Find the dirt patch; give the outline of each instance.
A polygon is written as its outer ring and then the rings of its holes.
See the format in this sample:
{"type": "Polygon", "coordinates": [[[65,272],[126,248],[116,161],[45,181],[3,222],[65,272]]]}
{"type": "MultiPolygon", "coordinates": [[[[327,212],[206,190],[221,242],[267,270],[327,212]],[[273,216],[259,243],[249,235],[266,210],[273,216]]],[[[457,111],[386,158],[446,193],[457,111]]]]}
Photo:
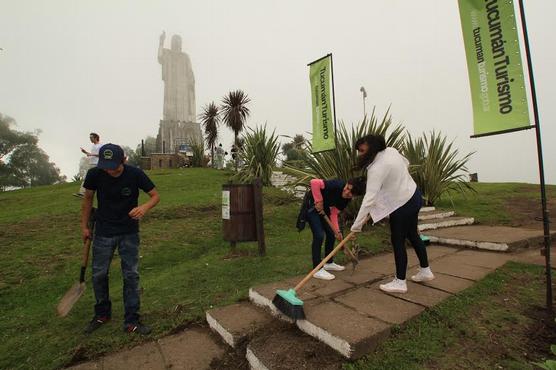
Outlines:
{"type": "MultiPolygon", "coordinates": [[[[510,226],[517,227],[525,227],[542,229],[543,226],[542,221],[542,210],[540,198],[516,197],[507,199],[505,207],[511,218],[511,222],[510,226]]],[[[548,199],[547,204],[550,216],[556,214],[556,200],[548,199]]]]}
{"type": "Polygon", "coordinates": [[[10,247],[14,240],[18,240],[24,238],[36,238],[42,235],[49,235],[54,228],[59,234],[75,232],[79,230],[79,213],[74,212],[60,215],[51,215],[23,220],[18,222],[4,224],[0,226],[2,230],[0,233],[0,245],[3,246],[10,247]]]}
{"type": "MultiPolygon", "coordinates": [[[[268,368],[273,370],[288,369],[329,370],[341,369],[345,359],[324,344],[309,336],[302,333],[293,325],[276,320],[256,332],[249,346],[261,362],[268,368]]],[[[245,346],[234,351],[229,351],[225,357],[216,360],[211,363],[211,368],[220,370],[229,369],[248,369],[249,366],[245,358],[245,346]]]]}
{"type": "Polygon", "coordinates": [[[160,209],[156,209],[148,215],[148,218],[157,219],[159,220],[164,219],[170,220],[183,219],[190,219],[195,216],[203,215],[203,216],[215,214],[220,210],[220,205],[210,205],[208,206],[197,206],[199,207],[183,206],[169,207],[160,209]]]}

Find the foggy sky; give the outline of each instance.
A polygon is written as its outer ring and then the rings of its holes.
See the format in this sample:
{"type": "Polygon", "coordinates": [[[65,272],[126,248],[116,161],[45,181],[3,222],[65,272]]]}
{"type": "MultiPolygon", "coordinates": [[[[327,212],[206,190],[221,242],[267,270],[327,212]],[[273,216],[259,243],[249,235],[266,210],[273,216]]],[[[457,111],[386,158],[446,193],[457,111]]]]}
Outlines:
{"type": "MultiPolygon", "coordinates": [[[[38,143],[69,178],[77,173],[81,146],[89,148],[88,133],[99,132],[102,141],[135,147],[146,135],[156,136],[162,114],[163,86],[157,54],[159,34],[165,29],[168,44],[172,34],[181,34],[184,50],[190,55],[195,75],[197,112],[207,103],[220,100],[229,90],[242,89],[251,97],[249,126],[266,123],[282,136],[311,131],[310,93],[307,63],[328,53],[333,53],[337,117],[349,124],[359,121],[364,113],[360,86],[367,89],[367,113],[375,105],[378,116],[382,116],[390,104],[394,122],[402,122],[413,135],[436,129],[454,139],[461,152],[476,152],[469,164],[470,172],[478,172],[480,181],[539,182],[534,130],[472,140],[472,107],[457,2],[448,0],[286,1],[106,1],[16,1],[0,0],[0,58],[0,112],[16,119],[19,131],[43,130],[38,143]]],[[[543,136],[546,175],[549,183],[556,183],[556,149],[552,144],[556,134],[556,93],[554,31],[550,21],[556,11],[556,2],[547,0],[526,1],[526,8],[543,136]]],[[[221,142],[229,148],[233,135],[229,129],[222,128],[221,142]]]]}

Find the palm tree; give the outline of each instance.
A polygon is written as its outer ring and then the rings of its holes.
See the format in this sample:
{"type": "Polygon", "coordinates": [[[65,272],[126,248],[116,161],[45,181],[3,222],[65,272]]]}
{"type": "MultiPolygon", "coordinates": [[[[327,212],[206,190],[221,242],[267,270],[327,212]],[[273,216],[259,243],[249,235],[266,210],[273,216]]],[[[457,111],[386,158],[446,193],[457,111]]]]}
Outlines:
{"type": "MultiPolygon", "coordinates": [[[[234,143],[238,144],[238,135],[243,130],[246,120],[250,113],[250,111],[247,105],[250,101],[246,93],[241,90],[230,91],[226,96],[223,97],[222,102],[221,111],[223,115],[223,121],[228,127],[234,131],[234,143]]],[[[236,171],[237,169],[237,159],[236,161],[236,171]]]]}
{"type": "Polygon", "coordinates": [[[213,102],[212,102],[204,107],[202,112],[200,116],[200,119],[204,127],[205,132],[206,136],[206,142],[208,146],[211,150],[211,163],[214,168],[214,150],[218,135],[218,126],[220,122],[219,109],[217,105],[213,102]]]}

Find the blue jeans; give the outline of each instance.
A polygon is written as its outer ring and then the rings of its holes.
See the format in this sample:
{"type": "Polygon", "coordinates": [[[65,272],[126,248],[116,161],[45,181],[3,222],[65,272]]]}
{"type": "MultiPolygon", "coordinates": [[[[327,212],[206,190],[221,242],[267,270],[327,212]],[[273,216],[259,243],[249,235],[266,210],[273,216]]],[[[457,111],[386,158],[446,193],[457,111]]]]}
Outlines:
{"type": "MultiPolygon", "coordinates": [[[[333,231],[320,214],[313,208],[307,212],[307,221],[309,224],[313,235],[312,246],[312,254],[313,268],[317,266],[321,262],[322,248],[323,241],[324,241],[326,235],[325,252],[325,256],[329,254],[333,250],[335,239],[335,235],[333,231]]],[[[334,258],[331,258],[327,263],[332,263],[334,258]]]]}
{"type": "Polygon", "coordinates": [[[125,312],[124,324],[134,324],[138,322],[140,305],[139,289],[138,256],[140,240],[138,232],[110,237],[95,235],[93,243],[92,280],[96,300],[95,309],[95,316],[111,318],[111,302],[109,296],[109,270],[116,246],[118,250],[120,256],[123,279],[123,296],[125,312]]]}

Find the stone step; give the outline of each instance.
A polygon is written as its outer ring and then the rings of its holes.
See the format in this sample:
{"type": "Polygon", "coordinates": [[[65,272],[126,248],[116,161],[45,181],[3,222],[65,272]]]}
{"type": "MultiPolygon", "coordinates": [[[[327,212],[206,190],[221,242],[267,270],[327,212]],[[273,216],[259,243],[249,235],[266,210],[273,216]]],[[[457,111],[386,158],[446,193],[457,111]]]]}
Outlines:
{"type": "Polygon", "coordinates": [[[357,359],[370,352],[383,340],[389,336],[391,325],[372,317],[369,317],[334,301],[319,302],[315,301],[304,304],[304,311],[306,316],[306,320],[297,320],[296,323],[300,330],[326,344],[345,357],[349,359],[357,359]]]}
{"type": "MultiPolygon", "coordinates": [[[[470,225],[474,223],[474,218],[470,217],[452,217],[454,216],[440,219],[423,220],[419,222],[418,227],[419,231],[432,230],[436,229],[453,227],[455,226],[470,225]]],[[[428,236],[428,232],[426,235],[428,236]]]]}
{"type": "MultiPolygon", "coordinates": [[[[382,281],[395,270],[393,253],[361,259],[356,270],[347,269],[341,272],[334,272],[336,279],[329,281],[312,279],[299,291],[299,297],[304,303],[305,320],[298,320],[294,322],[300,330],[329,346],[346,358],[353,359],[358,358],[370,352],[384,339],[388,336],[391,326],[401,324],[422,311],[428,301],[408,302],[387,296],[378,291],[378,282],[382,281]]],[[[297,276],[280,282],[271,283],[251,288],[249,294],[253,303],[267,308],[272,314],[286,321],[293,322],[278,311],[272,303],[277,289],[288,289],[294,287],[304,276],[297,276]]],[[[453,248],[435,245],[427,248],[430,262],[455,254],[459,251],[453,248]]],[[[417,287],[417,296],[424,296],[423,300],[445,298],[450,292],[442,291],[433,287],[417,287]]],[[[448,282],[464,287],[467,281],[459,281],[456,277],[446,276],[448,282]]],[[[414,268],[419,262],[410,253],[408,265],[414,268]]],[[[261,359],[257,354],[257,350],[250,342],[251,352],[247,356],[261,359]]]]}
{"type": "Polygon", "coordinates": [[[206,312],[206,319],[211,329],[220,335],[227,344],[234,348],[250,339],[255,331],[271,322],[273,317],[263,310],[254,306],[248,302],[242,302],[235,304],[210,310],[206,312]]]}
{"type": "Polygon", "coordinates": [[[432,206],[428,206],[426,207],[422,207],[420,211],[421,212],[431,212],[436,210],[436,208],[432,206]]]}
{"type": "MultiPolygon", "coordinates": [[[[439,230],[429,231],[425,234],[430,238],[431,242],[457,246],[504,252],[536,246],[542,243],[544,239],[542,230],[520,228],[500,226],[492,226],[475,225],[471,226],[462,226],[439,230]]],[[[551,232],[552,236],[556,236],[556,232],[551,232]]]]}
{"type": "Polygon", "coordinates": [[[447,218],[455,215],[455,211],[433,210],[435,211],[427,211],[425,212],[421,211],[418,216],[419,221],[420,220],[431,220],[436,219],[447,218]]]}
{"type": "Polygon", "coordinates": [[[182,332],[162,338],[155,342],[148,342],[135,347],[111,354],[94,361],[81,364],[70,368],[75,370],[96,369],[116,370],[125,369],[188,369],[210,369],[212,362],[219,359],[225,355],[225,350],[213,335],[207,327],[190,327],[182,332]]]}

